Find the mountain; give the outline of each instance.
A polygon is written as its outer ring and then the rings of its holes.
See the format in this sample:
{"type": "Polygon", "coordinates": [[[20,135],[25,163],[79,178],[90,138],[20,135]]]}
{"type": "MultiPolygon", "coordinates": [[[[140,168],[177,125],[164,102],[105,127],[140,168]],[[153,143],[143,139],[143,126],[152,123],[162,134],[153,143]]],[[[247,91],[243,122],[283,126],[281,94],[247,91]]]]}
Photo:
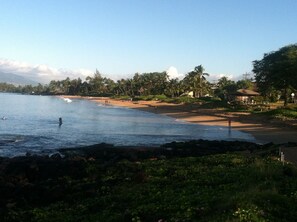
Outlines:
{"type": "Polygon", "coordinates": [[[38,83],[32,80],[22,76],[16,74],[10,73],[8,73],[0,72],[0,82],[3,82],[15,85],[37,85],[38,83]]]}

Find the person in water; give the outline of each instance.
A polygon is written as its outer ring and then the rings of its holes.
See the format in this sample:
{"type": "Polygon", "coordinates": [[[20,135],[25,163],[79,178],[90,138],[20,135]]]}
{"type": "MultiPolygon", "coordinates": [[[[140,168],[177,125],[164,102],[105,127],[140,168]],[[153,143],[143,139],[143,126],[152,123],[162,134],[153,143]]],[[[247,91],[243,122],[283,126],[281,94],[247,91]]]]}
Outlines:
{"type": "Polygon", "coordinates": [[[62,124],[62,118],[60,116],[59,121],[59,126],[63,125],[62,124]]]}
{"type": "Polygon", "coordinates": [[[3,115],[2,120],[6,120],[8,119],[4,116],[3,115]]]}

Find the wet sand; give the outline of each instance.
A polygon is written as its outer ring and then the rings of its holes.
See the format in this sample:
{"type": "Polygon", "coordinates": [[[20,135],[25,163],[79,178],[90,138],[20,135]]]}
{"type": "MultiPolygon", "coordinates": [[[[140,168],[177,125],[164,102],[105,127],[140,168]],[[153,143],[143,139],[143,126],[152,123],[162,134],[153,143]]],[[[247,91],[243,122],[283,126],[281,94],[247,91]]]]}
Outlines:
{"type": "Polygon", "coordinates": [[[120,106],[155,113],[172,117],[179,120],[198,124],[216,126],[229,126],[229,119],[231,122],[231,129],[238,130],[248,133],[254,136],[256,140],[262,143],[266,143],[270,142],[277,143],[297,142],[297,126],[291,122],[287,123],[276,121],[273,122],[267,118],[257,115],[253,115],[249,113],[227,112],[223,110],[215,109],[203,109],[196,105],[166,103],[157,101],[135,101],[119,100],[102,97],[90,97],[68,96],[64,96],[68,98],[79,98],[86,99],[106,105],[120,106]]]}

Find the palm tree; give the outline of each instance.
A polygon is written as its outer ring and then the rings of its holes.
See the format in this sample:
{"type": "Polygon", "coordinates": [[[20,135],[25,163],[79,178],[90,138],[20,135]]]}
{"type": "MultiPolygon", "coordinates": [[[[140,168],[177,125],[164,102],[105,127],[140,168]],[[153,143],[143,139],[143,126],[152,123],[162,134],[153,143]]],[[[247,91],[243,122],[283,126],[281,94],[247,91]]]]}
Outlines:
{"type": "Polygon", "coordinates": [[[237,84],[233,81],[228,79],[228,78],[224,76],[219,79],[217,85],[216,83],[215,95],[222,99],[228,99],[228,94],[235,92],[237,88],[236,85],[237,84]]]}
{"type": "Polygon", "coordinates": [[[86,79],[89,85],[90,91],[91,94],[96,96],[101,94],[104,93],[105,87],[104,83],[104,79],[101,74],[97,69],[93,77],[88,76],[86,79]]]}
{"type": "Polygon", "coordinates": [[[165,92],[167,96],[171,96],[172,98],[175,97],[179,96],[181,93],[181,82],[177,79],[179,78],[174,78],[176,79],[170,79],[165,90],[165,92]]]}
{"type": "Polygon", "coordinates": [[[184,83],[187,87],[190,90],[194,92],[194,97],[199,97],[203,96],[203,92],[207,91],[207,84],[208,86],[205,75],[206,76],[210,76],[209,75],[208,73],[204,73],[204,69],[202,65],[198,65],[200,66],[196,66],[193,71],[189,72],[184,79],[184,83]]]}

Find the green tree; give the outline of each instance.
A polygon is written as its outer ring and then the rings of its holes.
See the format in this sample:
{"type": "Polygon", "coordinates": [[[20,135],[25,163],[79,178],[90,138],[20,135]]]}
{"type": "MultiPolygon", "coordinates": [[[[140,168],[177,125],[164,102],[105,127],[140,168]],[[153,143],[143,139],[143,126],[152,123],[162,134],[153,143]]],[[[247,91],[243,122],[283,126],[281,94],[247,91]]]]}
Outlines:
{"type": "Polygon", "coordinates": [[[62,94],[61,86],[61,82],[59,81],[54,80],[50,81],[50,82],[47,88],[47,92],[46,93],[51,95],[62,94]]]}
{"type": "Polygon", "coordinates": [[[117,83],[118,95],[126,95],[127,93],[125,86],[126,86],[126,82],[125,79],[120,79],[122,80],[118,80],[117,83]]]}
{"type": "Polygon", "coordinates": [[[287,106],[290,93],[292,89],[297,88],[297,44],[293,44],[280,48],[279,50],[264,54],[264,56],[261,60],[257,60],[253,61],[253,72],[255,73],[255,77],[257,85],[261,92],[265,94],[273,89],[281,91],[284,99],[284,106],[287,106]]]}
{"type": "Polygon", "coordinates": [[[41,84],[39,83],[37,86],[33,87],[34,92],[37,94],[43,94],[45,89],[45,87],[41,84]]]}
{"type": "Polygon", "coordinates": [[[71,81],[69,77],[65,78],[67,79],[61,81],[61,92],[66,95],[70,94],[69,93],[69,90],[71,85],[71,81]]]}
{"type": "Polygon", "coordinates": [[[139,94],[144,95],[153,95],[164,94],[168,81],[168,76],[166,72],[155,72],[151,73],[144,73],[140,75],[139,74],[135,75],[133,79],[136,80],[137,80],[134,85],[138,88],[135,88],[135,89],[139,94]]]}
{"type": "Polygon", "coordinates": [[[230,81],[227,77],[223,76],[218,80],[217,87],[214,92],[216,96],[217,96],[222,99],[227,99],[229,94],[233,93],[237,90],[237,86],[235,82],[231,80],[230,81]]]}
{"type": "Polygon", "coordinates": [[[116,86],[114,81],[112,79],[108,78],[104,78],[104,80],[103,80],[105,88],[104,89],[105,96],[107,95],[109,96],[113,94],[115,86],[116,86]]]}
{"type": "Polygon", "coordinates": [[[89,82],[85,81],[81,84],[80,89],[80,94],[84,96],[89,95],[90,88],[88,83],[89,82]]]}
{"type": "Polygon", "coordinates": [[[141,95],[142,91],[141,76],[139,73],[135,73],[132,80],[133,82],[133,92],[134,96],[138,96],[141,95]]]}
{"type": "Polygon", "coordinates": [[[236,82],[237,88],[238,89],[247,89],[252,90],[254,89],[254,85],[252,81],[249,79],[242,79],[244,80],[240,80],[236,82]]]}
{"type": "Polygon", "coordinates": [[[208,92],[209,89],[209,85],[207,81],[205,76],[209,76],[209,74],[208,73],[204,73],[204,69],[202,65],[198,65],[200,66],[196,66],[193,71],[189,72],[186,76],[183,81],[185,86],[186,87],[190,90],[194,92],[194,97],[199,97],[203,96],[204,93],[208,92]]]}
{"type": "Polygon", "coordinates": [[[93,77],[88,76],[86,79],[86,80],[89,85],[89,92],[87,92],[91,95],[96,96],[100,95],[105,92],[105,88],[104,79],[101,74],[97,69],[93,77]]]}
{"type": "Polygon", "coordinates": [[[70,81],[69,90],[68,88],[68,93],[71,95],[76,95],[80,94],[80,90],[82,83],[82,81],[79,77],[78,79],[74,79],[70,81]]]}
{"type": "Polygon", "coordinates": [[[174,97],[180,96],[181,95],[183,91],[181,81],[178,80],[178,78],[173,78],[175,79],[170,79],[165,90],[165,95],[169,96],[173,98],[174,97]]]}
{"type": "Polygon", "coordinates": [[[13,92],[17,91],[17,87],[12,84],[6,83],[0,83],[0,92],[13,92]]]}

